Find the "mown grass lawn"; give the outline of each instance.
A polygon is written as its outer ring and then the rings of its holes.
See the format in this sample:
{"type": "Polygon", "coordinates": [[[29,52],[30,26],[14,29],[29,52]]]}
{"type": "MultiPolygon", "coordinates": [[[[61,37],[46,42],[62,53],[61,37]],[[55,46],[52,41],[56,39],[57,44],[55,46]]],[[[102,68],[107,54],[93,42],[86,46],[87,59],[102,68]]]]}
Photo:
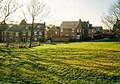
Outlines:
{"type": "Polygon", "coordinates": [[[30,49],[23,49],[25,48],[19,49],[4,49],[4,51],[0,51],[0,83],[5,83],[5,84],[9,83],[14,84],[29,84],[27,83],[34,84],[83,84],[120,84],[120,43],[118,42],[79,42],[75,43],[62,43],[46,44],[42,44],[42,45],[38,47],[34,47],[30,49]]]}

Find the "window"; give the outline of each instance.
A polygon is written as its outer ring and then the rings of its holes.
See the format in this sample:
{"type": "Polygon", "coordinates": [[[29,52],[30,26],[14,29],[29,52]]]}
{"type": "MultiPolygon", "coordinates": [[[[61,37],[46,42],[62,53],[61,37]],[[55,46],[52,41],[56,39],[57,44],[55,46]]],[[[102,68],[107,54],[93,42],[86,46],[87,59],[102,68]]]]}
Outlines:
{"type": "Polygon", "coordinates": [[[18,38],[16,38],[15,41],[18,42],[18,38]]]}
{"type": "Polygon", "coordinates": [[[23,32],[23,36],[26,36],[26,32],[23,32]]]}
{"type": "Polygon", "coordinates": [[[4,31],[3,30],[2,35],[6,35],[6,31],[4,31]]]}
{"type": "Polygon", "coordinates": [[[28,32],[28,36],[31,36],[31,32],[28,32]]]}
{"type": "Polygon", "coordinates": [[[30,38],[28,38],[27,41],[30,42],[30,38]]]}
{"type": "Polygon", "coordinates": [[[34,41],[37,41],[37,38],[35,36],[34,41]]]}
{"type": "Polygon", "coordinates": [[[88,32],[90,34],[93,32],[91,31],[93,30],[89,29],[88,32]]]}
{"type": "Polygon", "coordinates": [[[34,35],[37,35],[37,33],[38,32],[34,31],[34,35]]]}
{"type": "Polygon", "coordinates": [[[72,35],[72,39],[76,38],[74,37],[76,36],[72,35]]]}
{"type": "Polygon", "coordinates": [[[92,28],[92,33],[94,33],[95,32],[92,28]]]}
{"type": "Polygon", "coordinates": [[[81,29],[78,31],[81,32],[81,29]]]}
{"type": "Polygon", "coordinates": [[[80,35],[77,35],[77,39],[80,39],[80,35]]]}
{"type": "Polygon", "coordinates": [[[4,41],[7,41],[6,37],[5,39],[4,37],[4,41]]]}
{"type": "Polygon", "coordinates": [[[89,24],[87,24],[86,27],[89,27],[89,24]]]}
{"type": "Polygon", "coordinates": [[[22,42],[26,42],[26,38],[24,36],[22,39],[22,42]]]}
{"type": "Polygon", "coordinates": [[[79,29],[77,29],[77,33],[79,33],[79,29]]]}
{"type": "Polygon", "coordinates": [[[72,28],[72,32],[74,32],[74,28],[72,28]]]}
{"type": "Polygon", "coordinates": [[[54,33],[57,34],[57,32],[54,33]]]}
{"type": "Polygon", "coordinates": [[[9,36],[13,36],[13,32],[9,32],[9,36]]]}
{"type": "Polygon", "coordinates": [[[26,26],[26,29],[29,29],[29,26],[26,26]]]}
{"type": "Polygon", "coordinates": [[[39,35],[42,35],[42,32],[39,32],[39,35]]]}
{"type": "Polygon", "coordinates": [[[67,33],[66,36],[69,36],[67,33]]]}
{"type": "Polygon", "coordinates": [[[2,30],[2,35],[4,35],[4,32],[2,30]]]}
{"type": "Polygon", "coordinates": [[[63,32],[63,29],[61,27],[60,32],[63,32]]]}
{"type": "Polygon", "coordinates": [[[16,31],[15,36],[19,36],[19,32],[17,32],[16,31]]]}

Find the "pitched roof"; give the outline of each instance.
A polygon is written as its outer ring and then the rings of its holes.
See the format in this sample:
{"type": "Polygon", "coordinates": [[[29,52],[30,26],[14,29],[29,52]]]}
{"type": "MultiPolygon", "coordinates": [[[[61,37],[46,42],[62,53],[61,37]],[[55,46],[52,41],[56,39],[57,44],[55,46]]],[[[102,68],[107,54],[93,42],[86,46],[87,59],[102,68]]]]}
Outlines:
{"type": "Polygon", "coordinates": [[[14,25],[8,30],[10,31],[19,32],[20,30],[19,26],[18,25],[14,25]]]}
{"type": "Polygon", "coordinates": [[[10,27],[9,28],[8,24],[0,24],[0,31],[8,31],[10,27]]]}
{"type": "Polygon", "coordinates": [[[80,21],[63,21],[63,22],[60,27],[61,28],[71,28],[69,29],[76,28],[78,26],[79,22],[80,21]]]}

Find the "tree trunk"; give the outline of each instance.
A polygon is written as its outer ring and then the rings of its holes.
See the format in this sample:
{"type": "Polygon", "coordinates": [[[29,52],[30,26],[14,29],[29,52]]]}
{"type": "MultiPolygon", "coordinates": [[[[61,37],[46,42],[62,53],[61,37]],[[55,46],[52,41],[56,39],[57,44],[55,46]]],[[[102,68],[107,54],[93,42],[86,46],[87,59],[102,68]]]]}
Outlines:
{"type": "Polygon", "coordinates": [[[32,21],[31,34],[29,47],[30,49],[32,46],[33,39],[33,35],[34,23],[34,16],[32,16],[32,21]]]}

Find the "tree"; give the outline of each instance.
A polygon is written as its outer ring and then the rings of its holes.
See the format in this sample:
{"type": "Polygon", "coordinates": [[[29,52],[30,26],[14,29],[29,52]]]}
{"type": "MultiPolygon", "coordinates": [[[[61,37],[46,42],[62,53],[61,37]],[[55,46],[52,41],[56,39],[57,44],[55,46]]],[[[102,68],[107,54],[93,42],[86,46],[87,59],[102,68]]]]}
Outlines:
{"type": "Polygon", "coordinates": [[[1,4],[0,13],[0,18],[2,19],[1,23],[4,24],[6,23],[6,20],[9,20],[11,15],[16,12],[18,8],[20,8],[20,5],[19,7],[17,3],[16,0],[1,0],[1,4]]]}
{"type": "Polygon", "coordinates": [[[30,39],[29,48],[33,47],[32,46],[33,32],[33,30],[38,26],[34,24],[36,23],[34,22],[38,22],[36,21],[40,22],[43,18],[48,17],[46,16],[50,13],[49,12],[47,8],[46,4],[45,4],[40,0],[29,0],[31,1],[27,4],[26,9],[27,7],[27,11],[25,10],[24,9],[24,14],[28,14],[30,16],[31,20],[31,22],[32,26],[30,27],[31,35],[30,39]],[[26,12],[28,13],[25,13],[26,12]]]}
{"type": "Polygon", "coordinates": [[[116,1],[110,8],[108,14],[104,14],[102,18],[102,22],[109,28],[110,28],[111,31],[112,29],[114,24],[116,23],[117,19],[120,19],[120,0],[116,1]]]}

